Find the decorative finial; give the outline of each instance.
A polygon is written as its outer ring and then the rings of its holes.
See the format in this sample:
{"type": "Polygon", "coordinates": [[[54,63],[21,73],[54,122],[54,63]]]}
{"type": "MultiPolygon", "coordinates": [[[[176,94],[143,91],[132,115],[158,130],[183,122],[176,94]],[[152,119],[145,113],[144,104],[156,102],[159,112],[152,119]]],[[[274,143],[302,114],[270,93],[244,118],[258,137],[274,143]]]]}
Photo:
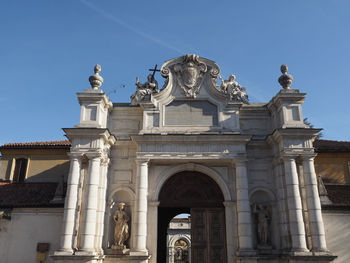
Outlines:
{"type": "Polygon", "coordinates": [[[280,69],[283,75],[280,76],[278,80],[278,81],[283,88],[284,89],[290,89],[293,80],[293,76],[289,74],[288,73],[288,68],[286,64],[282,64],[280,69]]]}
{"type": "Polygon", "coordinates": [[[101,67],[98,63],[94,68],[94,70],[95,74],[89,77],[89,81],[92,88],[92,89],[97,90],[102,84],[104,80],[103,79],[99,74],[101,71],[101,67]]]}

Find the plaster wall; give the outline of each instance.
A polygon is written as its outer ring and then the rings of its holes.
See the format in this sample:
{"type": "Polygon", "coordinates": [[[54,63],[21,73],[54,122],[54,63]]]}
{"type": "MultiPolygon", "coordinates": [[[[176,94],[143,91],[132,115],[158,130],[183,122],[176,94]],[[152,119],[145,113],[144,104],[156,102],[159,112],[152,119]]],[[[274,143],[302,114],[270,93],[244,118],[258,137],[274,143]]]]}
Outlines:
{"type": "Polygon", "coordinates": [[[350,262],[349,243],[350,245],[350,236],[347,230],[350,230],[350,212],[340,211],[323,211],[323,219],[325,227],[326,239],[328,249],[333,253],[339,257],[332,262],[337,263],[346,263],[350,262]]]}
{"type": "Polygon", "coordinates": [[[36,259],[37,253],[36,249],[37,243],[50,243],[50,250],[46,258],[45,263],[51,263],[53,261],[48,255],[59,248],[59,234],[61,230],[63,213],[63,209],[58,209],[14,209],[11,214],[11,220],[0,220],[0,261],[5,263],[34,263],[38,262],[36,259]]]}
{"type": "Polygon", "coordinates": [[[317,174],[321,176],[324,182],[325,183],[348,184],[350,184],[350,153],[319,153],[315,159],[315,167],[317,174]]]}
{"type": "Polygon", "coordinates": [[[46,157],[38,156],[40,157],[35,156],[30,159],[30,163],[28,169],[26,179],[27,182],[57,182],[61,180],[64,175],[65,182],[68,174],[69,168],[69,161],[61,156],[54,157],[46,157]]]}
{"type": "Polygon", "coordinates": [[[7,175],[7,171],[10,167],[10,160],[6,159],[0,159],[0,180],[6,180],[8,178],[7,175]]]}
{"type": "Polygon", "coordinates": [[[9,149],[5,150],[2,150],[2,154],[0,162],[0,178],[6,180],[12,180],[14,171],[15,159],[22,158],[28,159],[27,171],[26,176],[26,181],[31,182],[59,182],[62,180],[62,176],[65,176],[65,181],[66,181],[69,169],[69,160],[67,154],[67,150],[59,149],[9,149]]]}

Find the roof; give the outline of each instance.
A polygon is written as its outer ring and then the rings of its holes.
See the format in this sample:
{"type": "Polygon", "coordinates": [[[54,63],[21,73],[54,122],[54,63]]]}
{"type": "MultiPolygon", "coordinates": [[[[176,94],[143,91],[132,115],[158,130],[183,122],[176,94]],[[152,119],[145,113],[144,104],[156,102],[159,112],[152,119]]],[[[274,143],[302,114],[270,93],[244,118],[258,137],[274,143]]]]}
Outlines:
{"type": "Polygon", "coordinates": [[[317,153],[333,153],[338,152],[336,153],[345,152],[350,152],[350,141],[343,141],[325,140],[315,140],[313,144],[317,153]]]}
{"type": "Polygon", "coordinates": [[[68,148],[72,145],[71,144],[68,140],[63,140],[59,141],[45,141],[37,142],[17,143],[8,143],[1,146],[0,145],[0,149],[40,149],[44,148],[51,149],[70,149],[68,148]]]}
{"type": "Polygon", "coordinates": [[[326,190],[327,190],[328,198],[332,201],[332,205],[325,205],[321,206],[324,208],[335,209],[339,208],[342,209],[349,209],[350,207],[350,185],[334,185],[328,184],[330,185],[325,184],[326,190]]]}
{"type": "Polygon", "coordinates": [[[190,218],[174,218],[170,221],[173,223],[182,223],[180,222],[185,223],[186,223],[190,222],[190,218]]]}
{"type": "Polygon", "coordinates": [[[55,196],[56,189],[59,183],[0,183],[0,208],[6,208],[43,207],[63,207],[63,203],[53,203],[51,202],[55,196]]]}

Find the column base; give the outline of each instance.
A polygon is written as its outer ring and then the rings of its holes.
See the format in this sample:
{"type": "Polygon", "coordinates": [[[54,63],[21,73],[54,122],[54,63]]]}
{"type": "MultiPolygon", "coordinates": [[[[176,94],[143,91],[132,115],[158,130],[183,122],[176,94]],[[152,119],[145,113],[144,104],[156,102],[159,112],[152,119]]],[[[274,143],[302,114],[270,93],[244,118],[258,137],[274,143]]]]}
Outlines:
{"type": "Polygon", "coordinates": [[[139,250],[131,249],[129,253],[130,257],[149,256],[148,250],[147,249],[145,250],[139,250]]]}
{"type": "Polygon", "coordinates": [[[299,248],[297,249],[292,249],[285,254],[287,254],[291,256],[309,256],[313,254],[307,249],[299,248]]]}
{"type": "Polygon", "coordinates": [[[251,250],[245,249],[247,250],[238,250],[236,253],[236,262],[239,263],[256,263],[258,262],[257,251],[255,250],[251,250]]]}
{"type": "Polygon", "coordinates": [[[74,250],[72,249],[61,249],[53,252],[53,256],[69,256],[74,254],[74,250]]]}
{"type": "Polygon", "coordinates": [[[317,248],[315,249],[311,249],[311,252],[316,253],[326,253],[331,254],[331,252],[327,249],[321,248],[317,248]]]}
{"type": "Polygon", "coordinates": [[[241,257],[246,257],[255,256],[257,255],[257,251],[253,249],[242,249],[237,251],[236,252],[236,256],[241,257]]]}
{"type": "Polygon", "coordinates": [[[53,260],[56,263],[87,263],[85,262],[92,263],[102,263],[103,257],[102,255],[59,255],[55,254],[50,255],[50,256],[53,260]]]}
{"type": "Polygon", "coordinates": [[[75,255],[78,256],[97,256],[100,254],[97,251],[93,250],[79,250],[75,252],[75,255]]]}

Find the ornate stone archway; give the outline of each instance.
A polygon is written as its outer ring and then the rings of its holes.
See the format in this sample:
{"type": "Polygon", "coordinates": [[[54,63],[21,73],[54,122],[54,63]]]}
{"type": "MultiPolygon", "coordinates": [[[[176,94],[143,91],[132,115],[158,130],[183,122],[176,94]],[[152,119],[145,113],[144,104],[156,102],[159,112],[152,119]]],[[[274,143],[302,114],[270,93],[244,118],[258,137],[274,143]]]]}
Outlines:
{"type": "Polygon", "coordinates": [[[171,219],[175,215],[179,213],[186,212],[191,214],[191,263],[202,262],[215,262],[212,260],[221,256],[220,262],[226,262],[226,236],[225,221],[224,196],[219,186],[212,178],[205,174],[199,172],[189,171],[183,171],[175,174],[166,180],[159,192],[158,225],[158,239],[157,262],[165,262],[165,230],[171,219]]]}

